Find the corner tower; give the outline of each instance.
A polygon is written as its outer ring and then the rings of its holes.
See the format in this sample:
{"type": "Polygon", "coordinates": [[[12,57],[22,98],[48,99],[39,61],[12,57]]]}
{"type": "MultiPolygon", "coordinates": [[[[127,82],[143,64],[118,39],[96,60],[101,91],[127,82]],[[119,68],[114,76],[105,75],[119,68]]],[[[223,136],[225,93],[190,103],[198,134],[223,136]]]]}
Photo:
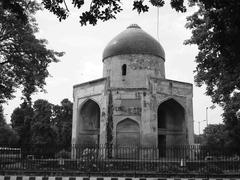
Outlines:
{"type": "Polygon", "coordinates": [[[164,67],[165,59],[165,53],[160,43],[147,33],[141,29],[138,25],[132,24],[125,30],[119,34],[114,38],[110,41],[104,50],[103,55],[103,77],[110,77],[110,82],[111,86],[116,88],[125,86],[135,88],[140,88],[146,86],[147,77],[165,78],[165,65],[164,67]]]}

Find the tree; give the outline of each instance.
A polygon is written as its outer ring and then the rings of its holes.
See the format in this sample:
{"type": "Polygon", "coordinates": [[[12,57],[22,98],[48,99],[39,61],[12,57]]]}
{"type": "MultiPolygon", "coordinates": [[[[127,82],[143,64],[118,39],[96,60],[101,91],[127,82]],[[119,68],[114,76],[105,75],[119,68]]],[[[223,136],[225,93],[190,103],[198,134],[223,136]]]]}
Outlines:
{"type": "Polygon", "coordinates": [[[236,148],[240,153],[240,119],[236,117],[236,113],[240,108],[240,93],[233,93],[232,97],[230,99],[226,104],[224,107],[224,111],[223,115],[225,124],[226,124],[226,128],[228,132],[228,136],[230,137],[229,146],[236,148]]]}
{"type": "Polygon", "coordinates": [[[8,125],[3,125],[5,126],[0,126],[0,146],[9,146],[16,145],[18,142],[19,138],[16,132],[8,125]]]}
{"type": "Polygon", "coordinates": [[[59,105],[54,105],[53,108],[53,125],[57,134],[57,145],[61,147],[66,149],[70,147],[71,147],[72,128],[72,118],[73,104],[70,100],[66,99],[62,99],[60,107],[59,105]]]}
{"type": "Polygon", "coordinates": [[[226,128],[224,124],[210,124],[204,129],[203,138],[203,142],[202,144],[210,148],[211,149],[217,148],[220,149],[226,147],[228,147],[227,146],[229,139],[227,133],[226,128]]]}
{"type": "Polygon", "coordinates": [[[8,11],[10,11],[10,13],[15,15],[17,19],[21,19],[23,22],[27,22],[28,18],[28,15],[26,14],[26,10],[25,10],[21,0],[3,0],[0,2],[0,6],[2,6],[2,8],[8,11]]]}
{"type": "Polygon", "coordinates": [[[199,10],[187,19],[188,21],[187,28],[192,29],[192,35],[191,39],[187,40],[185,44],[195,44],[198,46],[199,52],[196,58],[197,67],[196,70],[195,81],[199,87],[206,83],[207,89],[206,94],[212,97],[212,102],[224,105],[229,101],[233,92],[240,90],[240,80],[239,76],[240,68],[240,53],[239,49],[240,45],[240,17],[239,13],[240,7],[240,2],[237,0],[232,0],[228,1],[222,0],[205,1],[203,0],[198,3],[199,10]]]}
{"type": "MultiPolygon", "coordinates": [[[[122,11],[122,6],[123,2],[120,0],[95,0],[89,1],[89,5],[83,0],[71,0],[71,2],[75,8],[79,9],[81,13],[80,18],[79,16],[81,25],[85,25],[88,23],[92,25],[96,25],[98,21],[105,21],[116,18],[116,15],[122,11]]],[[[65,19],[69,16],[70,11],[68,7],[67,1],[63,0],[41,0],[44,7],[57,16],[60,21],[65,19]]],[[[26,8],[21,8],[21,0],[14,1],[14,0],[4,0],[5,7],[9,9],[15,13],[17,17],[24,20],[26,19],[25,14],[26,8]],[[5,1],[10,1],[6,3],[5,1]]],[[[137,10],[138,13],[147,12],[150,6],[143,0],[133,0],[133,10],[137,10]]],[[[184,0],[171,0],[170,3],[172,7],[177,11],[184,12],[186,11],[186,7],[184,5],[184,0]]],[[[165,5],[165,0],[150,0],[150,5],[157,7],[161,7],[165,5]]]]}
{"type": "Polygon", "coordinates": [[[4,111],[2,106],[0,103],[0,126],[2,126],[6,125],[6,121],[4,115],[4,111]]]}
{"type": "Polygon", "coordinates": [[[51,125],[52,119],[52,109],[53,105],[49,103],[49,102],[45,100],[40,99],[36,101],[35,100],[33,107],[33,117],[31,125],[32,136],[31,139],[31,144],[36,146],[53,147],[56,145],[56,134],[51,125]]]}
{"type": "Polygon", "coordinates": [[[224,113],[223,115],[225,124],[230,136],[233,141],[232,145],[236,144],[240,145],[240,134],[239,136],[240,123],[236,116],[236,112],[240,107],[240,78],[239,74],[240,70],[240,53],[239,49],[240,45],[240,0],[231,0],[227,1],[223,0],[210,0],[212,1],[200,0],[198,1],[194,0],[191,2],[199,7],[198,11],[191,16],[187,18],[188,22],[186,27],[192,30],[192,37],[184,43],[189,44],[194,44],[198,46],[199,52],[196,58],[197,67],[195,71],[195,81],[198,86],[206,85],[206,94],[212,97],[212,103],[216,103],[223,107],[224,113]]]}
{"type": "Polygon", "coordinates": [[[8,126],[4,117],[4,113],[3,108],[0,104],[0,146],[2,145],[6,146],[11,145],[15,145],[17,143],[18,139],[17,133],[12,129],[11,128],[9,125],[8,126]]]}
{"type": "Polygon", "coordinates": [[[54,105],[50,103],[47,100],[39,99],[34,102],[33,107],[28,103],[24,101],[21,105],[14,110],[11,116],[11,120],[13,129],[18,134],[19,138],[19,142],[18,144],[22,147],[33,147],[39,146],[43,147],[50,146],[54,148],[58,146],[58,150],[62,148],[67,149],[71,147],[72,122],[72,107],[73,105],[71,101],[67,99],[63,99],[61,102],[61,105],[54,105]]]}
{"type": "Polygon", "coordinates": [[[33,110],[31,106],[26,102],[24,101],[20,106],[15,109],[14,110],[11,116],[11,123],[12,127],[17,133],[19,137],[19,145],[22,146],[29,144],[29,143],[31,139],[31,124],[33,116],[33,110]]]}
{"type": "Polygon", "coordinates": [[[240,17],[239,13],[240,7],[240,2],[237,0],[232,0],[228,1],[222,0],[205,1],[203,0],[198,3],[199,10],[187,19],[188,21],[186,27],[192,30],[192,37],[184,43],[189,44],[195,44],[198,46],[199,52],[196,58],[197,67],[195,73],[195,81],[199,87],[206,83],[207,89],[206,94],[212,97],[213,102],[224,106],[231,98],[232,93],[240,90],[240,77],[239,79],[240,64],[239,60],[240,56],[239,45],[240,47],[240,17]]]}
{"type": "Polygon", "coordinates": [[[27,1],[23,0],[13,1],[9,1],[9,2],[19,3],[19,6],[13,8],[13,7],[6,4],[8,0],[4,0],[0,5],[0,90],[0,103],[1,103],[9,99],[13,98],[13,94],[17,88],[22,87],[22,92],[24,96],[26,101],[31,102],[31,94],[39,89],[43,90],[45,84],[45,78],[49,76],[49,73],[47,69],[48,65],[52,62],[57,62],[59,57],[64,54],[61,52],[57,52],[46,47],[47,43],[46,39],[38,39],[35,35],[38,31],[37,25],[32,15],[41,7],[34,1],[27,1]],[[9,10],[10,7],[14,9],[20,6],[25,10],[24,14],[26,14],[28,18],[27,22],[23,23],[23,21],[18,19],[15,12],[9,10]]]}
{"type": "Polygon", "coordinates": [[[8,125],[3,125],[5,126],[0,126],[0,146],[9,146],[16,145],[18,142],[19,138],[16,132],[8,125]]]}

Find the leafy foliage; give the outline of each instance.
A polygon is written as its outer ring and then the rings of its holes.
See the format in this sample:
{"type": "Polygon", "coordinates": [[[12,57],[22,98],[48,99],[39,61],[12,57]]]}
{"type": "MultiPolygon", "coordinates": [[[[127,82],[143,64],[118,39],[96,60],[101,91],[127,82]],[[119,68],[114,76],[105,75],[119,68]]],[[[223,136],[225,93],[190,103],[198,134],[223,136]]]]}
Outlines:
{"type": "Polygon", "coordinates": [[[39,89],[43,90],[43,86],[45,85],[45,78],[49,76],[49,73],[47,69],[49,63],[58,61],[58,57],[62,56],[64,54],[61,52],[57,52],[46,47],[47,43],[46,39],[38,39],[35,35],[38,31],[38,29],[35,20],[31,15],[36,12],[40,8],[38,4],[33,1],[28,2],[21,0],[15,2],[13,1],[9,1],[9,3],[4,2],[0,5],[0,90],[0,103],[12,98],[16,88],[22,87],[22,91],[24,96],[27,101],[31,101],[30,95],[39,89]],[[28,17],[28,21],[24,23],[16,17],[16,14],[12,12],[15,8],[8,4],[12,3],[17,4],[24,9],[28,9],[25,13],[28,17]],[[7,9],[12,7],[11,11],[7,9]]]}
{"type": "Polygon", "coordinates": [[[66,99],[63,99],[60,106],[58,105],[53,106],[53,126],[57,135],[57,145],[65,148],[71,147],[71,143],[72,125],[72,112],[73,104],[70,100],[66,99]]]}
{"type": "Polygon", "coordinates": [[[239,49],[240,45],[240,0],[231,0],[227,1],[223,0],[213,0],[209,1],[205,0],[191,0],[192,5],[196,5],[199,7],[198,11],[188,18],[188,22],[186,27],[192,30],[192,37],[184,43],[189,44],[194,44],[198,46],[199,52],[196,58],[197,67],[195,71],[195,81],[198,86],[206,85],[206,94],[211,96],[213,103],[218,103],[223,107],[224,113],[223,115],[225,124],[232,142],[232,146],[240,145],[240,136],[239,132],[240,128],[240,120],[236,118],[236,113],[240,107],[240,74],[239,76],[240,68],[240,53],[239,49]]]}
{"type": "Polygon", "coordinates": [[[14,145],[18,142],[19,138],[16,132],[8,125],[3,125],[5,126],[0,126],[0,145],[4,145],[8,146],[10,145],[14,145]]]}
{"type": "Polygon", "coordinates": [[[41,149],[44,147],[48,147],[52,150],[60,148],[59,150],[63,149],[68,150],[71,146],[72,122],[72,102],[67,99],[63,99],[61,102],[61,105],[54,105],[43,99],[39,99],[34,102],[33,106],[27,102],[23,102],[20,106],[14,110],[11,117],[12,127],[14,131],[16,131],[19,137],[19,141],[18,145],[22,147],[32,147],[35,149],[41,149]]]}
{"type": "Polygon", "coordinates": [[[45,100],[40,99],[36,101],[35,100],[33,107],[34,112],[33,113],[33,120],[31,124],[32,138],[31,137],[32,142],[30,142],[34,145],[42,145],[46,146],[47,145],[52,145],[56,144],[56,138],[55,140],[56,135],[54,131],[51,126],[52,116],[52,109],[53,105],[49,103],[49,102],[45,100]]]}
{"type": "Polygon", "coordinates": [[[143,12],[147,12],[149,8],[147,5],[143,5],[143,1],[142,0],[136,1],[138,0],[134,1],[133,6],[133,10],[135,10],[135,8],[138,12],[139,13],[143,12]]]}
{"type": "Polygon", "coordinates": [[[21,19],[23,22],[27,22],[28,18],[28,16],[25,11],[23,4],[22,6],[22,1],[18,0],[3,0],[1,1],[2,5],[1,3],[2,8],[8,11],[10,11],[11,14],[14,14],[17,19],[21,19]]]}
{"type": "Polygon", "coordinates": [[[12,145],[16,143],[17,143],[18,139],[17,133],[12,129],[11,128],[9,125],[7,125],[4,115],[4,113],[2,105],[0,103],[0,145],[12,145]]]}
{"type": "Polygon", "coordinates": [[[68,151],[62,150],[58,152],[55,156],[56,158],[69,159],[71,158],[71,153],[68,151]]]}
{"type": "MultiPolygon", "coordinates": [[[[91,0],[88,5],[87,2],[83,0],[71,0],[71,2],[75,8],[79,9],[81,13],[80,18],[79,16],[81,25],[87,25],[87,23],[92,25],[96,25],[98,21],[105,21],[116,18],[116,15],[122,11],[122,7],[123,1],[119,0],[91,0]]],[[[66,0],[42,0],[42,3],[46,9],[53,13],[60,21],[65,20],[68,16],[70,12],[68,5],[66,0]]],[[[149,4],[146,3],[146,0],[133,0],[133,10],[135,10],[139,13],[147,12],[149,8],[149,4]]],[[[184,0],[171,0],[170,3],[173,9],[179,12],[185,12],[186,8],[184,5],[184,0]]],[[[25,8],[21,8],[21,3],[18,3],[19,0],[13,3],[15,1],[11,0],[9,4],[14,4],[18,7],[20,5],[16,12],[18,18],[22,19],[26,19],[24,12],[25,12],[25,8]]],[[[164,6],[166,0],[150,0],[150,4],[153,6],[160,7],[164,6]]],[[[4,6],[7,8],[12,10],[16,9],[11,6],[4,6]]]]}
{"type": "Polygon", "coordinates": [[[22,146],[29,143],[31,140],[31,125],[33,114],[33,110],[31,106],[26,102],[23,102],[21,105],[14,110],[11,116],[11,121],[12,127],[17,133],[19,137],[19,145],[22,146]]]}
{"type": "Polygon", "coordinates": [[[227,133],[226,128],[224,124],[210,124],[204,129],[203,140],[203,145],[204,145],[211,149],[218,148],[220,149],[225,147],[226,145],[227,147],[227,143],[229,140],[227,133]]]}
{"type": "Polygon", "coordinates": [[[230,99],[233,92],[240,89],[240,78],[239,74],[240,70],[240,61],[239,63],[240,53],[239,49],[240,45],[240,17],[239,13],[240,7],[240,2],[236,0],[227,1],[223,0],[206,1],[202,0],[198,2],[199,10],[189,17],[187,27],[192,30],[192,35],[191,39],[187,40],[185,44],[195,44],[198,46],[199,52],[196,58],[197,65],[195,79],[198,86],[206,84],[207,88],[207,95],[211,96],[214,103],[218,103],[224,105],[230,99]]]}
{"type": "Polygon", "coordinates": [[[2,106],[0,103],[0,127],[6,125],[6,121],[4,115],[4,111],[2,106]]]}
{"type": "Polygon", "coordinates": [[[240,119],[236,117],[236,113],[240,108],[240,93],[234,93],[232,97],[226,104],[224,107],[224,114],[223,112],[224,121],[226,125],[226,129],[227,129],[230,140],[229,143],[230,146],[238,149],[240,153],[240,119]]]}

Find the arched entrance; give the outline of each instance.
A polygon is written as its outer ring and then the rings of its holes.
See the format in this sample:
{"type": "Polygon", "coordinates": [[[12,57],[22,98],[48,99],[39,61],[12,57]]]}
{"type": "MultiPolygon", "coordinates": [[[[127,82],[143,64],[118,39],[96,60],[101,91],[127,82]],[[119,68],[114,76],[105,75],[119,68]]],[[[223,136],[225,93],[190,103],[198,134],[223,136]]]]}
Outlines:
{"type": "Polygon", "coordinates": [[[185,125],[185,111],[183,107],[177,101],[173,99],[168,99],[170,100],[165,101],[159,105],[157,113],[158,115],[158,146],[160,150],[159,155],[160,157],[165,156],[166,152],[165,151],[165,147],[167,146],[178,145],[182,145],[186,144],[186,138],[184,129],[185,125]]]}
{"type": "Polygon", "coordinates": [[[89,99],[82,105],[80,110],[79,113],[79,122],[80,134],[79,141],[81,144],[90,145],[97,145],[99,144],[100,126],[100,108],[98,104],[94,101],[90,99],[89,99]]]}
{"type": "Polygon", "coordinates": [[[137,158],[138,156],[138,149],[140,142],[140,129],[138,123],[133,120],[129,118],[124,119],[124,120],[117,124],[116,131],[116,142],[118,151],[117,153],[117,157],[120,158],[137,158]]]}

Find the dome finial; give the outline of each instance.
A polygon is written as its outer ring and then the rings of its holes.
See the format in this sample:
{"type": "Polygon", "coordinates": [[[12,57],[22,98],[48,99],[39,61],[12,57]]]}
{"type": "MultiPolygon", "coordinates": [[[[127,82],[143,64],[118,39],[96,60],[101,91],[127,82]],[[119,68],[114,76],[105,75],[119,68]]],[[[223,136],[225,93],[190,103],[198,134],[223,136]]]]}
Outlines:
{"type": "Polygon", "coordinates": [[[141,29],[141,27],[136,24],[132,24],[128,26],[127,29],[132,28],[136,28],[141,29]]]}

